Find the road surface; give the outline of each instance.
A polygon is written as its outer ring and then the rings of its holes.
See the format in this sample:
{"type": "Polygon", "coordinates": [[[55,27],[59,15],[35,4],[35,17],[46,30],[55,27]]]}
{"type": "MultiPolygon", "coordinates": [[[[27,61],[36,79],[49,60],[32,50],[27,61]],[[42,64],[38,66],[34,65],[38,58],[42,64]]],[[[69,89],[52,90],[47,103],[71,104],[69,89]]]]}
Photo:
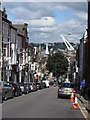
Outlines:
{"type": "Polygon", "coordinates": [[[58,99],[57,96],[57,87],[53,88],[55,87],[51,87],[46,89],[35,91],[37,92],[33,92],[29,94],[14,98],[15,99],[6,100],[8,101],[3,102],[2,107],[2,117],[5,118],[84,118],[79,108],[78,110],[74,109],[73,110],[73,105],[70,101],[70,99],[58,99]]]}

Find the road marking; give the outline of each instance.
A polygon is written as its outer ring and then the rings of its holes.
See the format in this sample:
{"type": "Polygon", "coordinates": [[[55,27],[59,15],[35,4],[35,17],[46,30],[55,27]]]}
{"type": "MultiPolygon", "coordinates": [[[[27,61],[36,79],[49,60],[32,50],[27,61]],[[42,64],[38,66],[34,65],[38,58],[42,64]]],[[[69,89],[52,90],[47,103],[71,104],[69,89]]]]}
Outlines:
{"type": "Polygon", "coordinates": [[[85,110],[85,107],[82,107],[83,110],[85,110]]]}
{"type": "Polygon", "coordinates": [[[88,120],[88,119],[80,106],[78,102],[78,104],[79,108],[85,119],[88,120]]]}
{"type": "Polygon", "coordinates": [[[83,111],[87,113],[87,111],[85,110],[83,111]]]}

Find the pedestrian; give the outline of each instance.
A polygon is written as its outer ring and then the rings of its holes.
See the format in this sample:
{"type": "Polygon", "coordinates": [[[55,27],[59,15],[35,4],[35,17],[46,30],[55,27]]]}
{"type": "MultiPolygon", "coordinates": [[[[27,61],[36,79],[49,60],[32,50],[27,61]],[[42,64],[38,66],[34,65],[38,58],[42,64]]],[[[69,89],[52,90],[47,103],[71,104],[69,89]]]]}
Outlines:
{"type": "Polygon", "coordinates": [[[60,83],[58,79],[58,86],[62,85],[61,84],[61,81],[60,83]]]}
{"type": "Polygon", "coordinates": [[[82,80],[84,81],[82,81],[80,86],[81,96],[83,96],[84,98],[85,94],[85,79],[82,80]]]}

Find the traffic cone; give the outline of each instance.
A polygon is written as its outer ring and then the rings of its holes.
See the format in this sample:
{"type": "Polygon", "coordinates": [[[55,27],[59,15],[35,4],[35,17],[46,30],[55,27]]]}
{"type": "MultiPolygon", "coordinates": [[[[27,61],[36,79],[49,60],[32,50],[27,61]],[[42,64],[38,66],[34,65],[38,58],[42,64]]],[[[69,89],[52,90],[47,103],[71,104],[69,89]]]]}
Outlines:
{"type": "Polygon", "coordinates": [[[70,101],[73,102],[74,102],[74,91],[72,90],[71,98],[70,101]]]}
{"type": "Polygon", "coordinates": [[[75,102],[73,103],[73,107],[74,109],[78,109],[78,105],[77,98],[77,94],[75,94],[75,102]]]}

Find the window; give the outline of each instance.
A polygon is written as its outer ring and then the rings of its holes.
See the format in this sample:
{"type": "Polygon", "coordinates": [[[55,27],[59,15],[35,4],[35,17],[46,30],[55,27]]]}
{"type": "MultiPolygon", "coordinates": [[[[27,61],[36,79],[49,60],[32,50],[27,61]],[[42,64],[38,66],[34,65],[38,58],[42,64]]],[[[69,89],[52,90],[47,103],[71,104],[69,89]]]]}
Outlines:
{"type": "Polygon", "coordinates": [[[6,56],[6,49],[4,49],[3,56],[6,56]]]}
{"type": "Polygon", "coordinates": [[[61,87],[70,88],[71,84],[70,86],[70,83],[62,83],[61,87]]]}
{"type": "Polygon", "coordinates": [[[2,87],[2,82],[0,82],[0,87],[2,87]]]}
{"type": "Polygon", "coordinates": [[[8,86],[7,83],[4,83],[4,87],[7,87],[8,86]]]}
{"type": "Polygon", "coordinates": [[[11,42],[14,43],[15,43],[15,30],[11,29],[11,42]]]}
{"type": "Polygon", "coordinates": [[[8,84],[7,85],[8,87],[12,87],[12,85],[8,84]]]}
{"type": "Polygon", "coordinates": [[[5,43],[3,46],[3,56],[6,56],[7,58],[7,45],[5,43]]]}
{"type": "Polygon", "coordinates": [[[3,22],[3,29],[2,27],[3,31],[3,35],[4,37],[8,37],[8,22],[7,24],[4,20],[3,22]]]}
{"type": "Polygon", "coordinates": [[[62,82],[61,87],[70,88],[74,88],[74,84],[68,83],[63,83],[62,82]]]}

